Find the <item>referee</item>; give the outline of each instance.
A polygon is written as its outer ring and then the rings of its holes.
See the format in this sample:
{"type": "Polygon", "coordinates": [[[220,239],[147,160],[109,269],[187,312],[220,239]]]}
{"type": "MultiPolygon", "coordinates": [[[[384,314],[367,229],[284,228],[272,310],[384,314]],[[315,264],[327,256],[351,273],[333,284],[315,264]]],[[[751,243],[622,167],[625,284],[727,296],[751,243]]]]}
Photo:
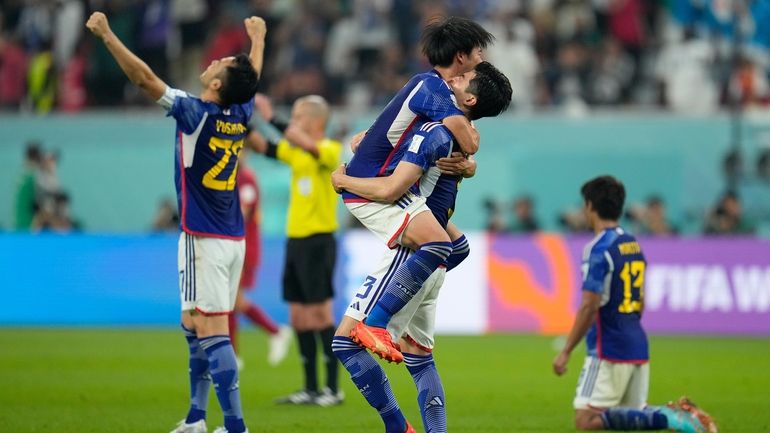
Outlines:
{"type": "Polygon", "coordinates": [[[328,103],[319,95],[300,97],[293,106],[290,122],[286,124],[275,119],[269,100],[263,97],[258,99],[256,104],[263,117],[283,132],[283,138],[277,142],[269,142],[256,132],[251,132],[248,139],[250,147],[291,167],[290,197],[288,210],[286,255],[283,277],[283,298],[289,303],[291,324],[296,333],[304,372],[305,388],[275,401],[286,404],[310,404],[328,406],[340,404],[345,396],[338,388],[337,372],[338,364],[331,348],[335,327],[332,304],[333,292],[333,276],[336,258],[336,242],[333,235],[338,227],[336,212],[337,196],[331,184],[330,175],[339,165],[342,147],[339,142],[325,136],[330,113],[328,103]],[[326,387],[319,390],[316,367],[319,336],[327,375],[326,387]]]}

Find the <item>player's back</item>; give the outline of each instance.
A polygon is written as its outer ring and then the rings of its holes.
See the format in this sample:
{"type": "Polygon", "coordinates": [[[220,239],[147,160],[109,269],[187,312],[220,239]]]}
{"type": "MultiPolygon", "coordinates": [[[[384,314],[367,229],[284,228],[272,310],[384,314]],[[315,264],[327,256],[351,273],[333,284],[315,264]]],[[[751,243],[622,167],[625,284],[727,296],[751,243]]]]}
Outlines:
{"type": "Polygon", "coordinates": [[[243,218],[236,186],[236,177],[239,153],[242,148],[247,131],[247,124],[253,110],[251,102],[223,107],[177,91],[168,113],[177,120],[177,132],[175,176],[182,229],[190,234],[226,238],[244,238],[243,218]]]}
{"type": "Polygon", "coordinates": [[[646,261],[639,244],[634,237],[619,227],[605,230],[586,246],[584,254],[584,290],[592,290],[602,295],[602,302],[596,320],[587,336],[588,352],[608,361],[624,362],[646,362],[649,358],[647,338],[641,324],[641,317],[643,306],[643,288],[646,265],[646,261]]]}
{"type": "MultiPolygon", "coordinates": [[[[394,159],[405,142],[424,124],[431,121],[439,121],[450,115],[461,115],[462,113],[454,103],[454,97],[449,87],[435,70],[415,76],[400,90],[374,122],[361,142],[354,156],[346,167],[347,174],[361,178],[380,176],[384,174],[388,166],[394,159]]],[[[362,199],[354,194],[343,192],[344,201],[356,201],[362,199]]]]}
{"type": "Polygon", "coordinates": [[[400,162],[404,161],[420,166],[423,170],[423,174],[415,185],[410,188],[411,192],[426,198],[426,204],[442,227],[446,227],[454,209],[461,176],[442,174],[436,163],[438,159],[450,156],[452,152],[458,147],[448,129],[438,122],[428,122],[421,126],[406,143],[408,143],[393,159],[386,170],[386,175],[392,173],[400,162]]]}

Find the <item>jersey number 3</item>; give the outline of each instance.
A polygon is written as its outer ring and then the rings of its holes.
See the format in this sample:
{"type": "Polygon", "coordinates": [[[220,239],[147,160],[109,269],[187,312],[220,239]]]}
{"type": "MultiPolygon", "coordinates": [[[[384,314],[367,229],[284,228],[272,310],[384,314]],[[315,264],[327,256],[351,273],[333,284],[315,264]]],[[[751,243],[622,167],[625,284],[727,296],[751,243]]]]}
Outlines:
{"type": "Polygon", "coordinates": [[[643,289],[645,265],[645,261],[632,261],[625,263],[620,273],[620,277],[623,282],[624,288],[624,295],[623,302],[619,305],[618,310],[621,313],[632,313],[641,311],[642,300],[643,296],[643,289]],[[633,298],[633,289],[638,293],[635,301],[633,298]]]}
{"type": "Polygon", "coordinates": [[[230,174],[225,173],[222,177],[227,176],[226,180],[216,179],[223,174],[233,154],[237,157],[244,143],[243,139],[236,141],[224,139],[216,137],[212,137],[209,143],[210,148],[215,154],[219,148],[224,150],[223,155],[213,167],[204,174],[202,183],[207,188],[220,191],[230,191],[234,189],[237,170],[237,160],[233,167],[230,174]]]}

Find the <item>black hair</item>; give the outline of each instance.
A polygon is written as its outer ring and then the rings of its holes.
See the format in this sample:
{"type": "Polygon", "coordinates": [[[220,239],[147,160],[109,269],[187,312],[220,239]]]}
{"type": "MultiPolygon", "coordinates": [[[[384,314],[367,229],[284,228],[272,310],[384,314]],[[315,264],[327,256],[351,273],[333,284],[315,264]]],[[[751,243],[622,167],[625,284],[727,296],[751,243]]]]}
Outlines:
{"type": "Polygon", "coordinates": [[[25,151],[25,156],[26,160],[35,163],[41,162],[42,158],[42,153],[40,143],[35,141],[31,141],[27,143],[25,151]]]}
{"type": "Polygon", "coordinates": [[[245,103],[252,99],[256,93],[259,80],[258,75],[254,68],[248,55],[241,53],[236,56],[232,65],[226,67],[220,78],[222,81],[222,86],[219,91],[220,100],[222,105],[226,106],[245,103]]]}
{"type": "Polygon", "coordinates": [[[593,179],[585,183],[581,188],[581,193],[585,202],[590,203],[592,207],[598,214],[601,219],[605,220],[616,221],[620,219],[622,212],[626,194],[623,183],[611,176],[604,175],[593,179]]]}
{"type": "Polygon", "coordinates": [[[470,107],[468,116],[472,121],[483,117],[493,117],[498,115],[507,109],[511,101],[512,95],[512,90],[510,82],[505,75],[488,62],[481,62],[475,68],[476,76],[470,82],[466,91],[476,96],[476,104],[470,107]]]}
{"type": "Polygon", "coordinates": [[[474,48],[485,48],[494,40],[494,36],[477,23],[469,19],[460,17],[450,17],[446,18],[436,17],[424,29],[421,37],[422,51],[427,57],[431,65],[447,67],[453,63],[455,55],[459,53],[470,54],[474,48]]]}

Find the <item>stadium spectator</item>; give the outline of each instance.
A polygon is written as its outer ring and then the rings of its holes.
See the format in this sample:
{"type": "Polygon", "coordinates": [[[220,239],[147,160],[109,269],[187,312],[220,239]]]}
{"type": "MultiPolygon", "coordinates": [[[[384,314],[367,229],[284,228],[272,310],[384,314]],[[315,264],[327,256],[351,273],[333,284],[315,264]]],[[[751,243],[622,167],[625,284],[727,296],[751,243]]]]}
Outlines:
{"type": "Polygon", "coordinates": [[[483,202],[483,207],[486,213],[486,217],[485,230],[489,233],[503,233],[505,230],[505,220],[503,216],[502,206],[493,198],[487,197],[483,202]]]}
{"type": "Polygon", "coordinates": [[[36,184],[42,158],[42,154],[39,142],[32,142],[28,142],[25,150],[24,169],[18,183],[15,199],[15,230],[30,230],[37,207],[36,184]]]}
{"type": "Polygon", "coordinates": [[[739,197],[735,191],[727,191],[720,199],[716,207],[707,215],[704,233],[712,235],[724,235],[733,234],[744,235],[753,234],[756,230],[755,223],[744,216],[742,206],[739,197]]]}
{"type": "MultiPolygon", "coordinates": [[[[770,11],[765,0],[752,2],[747,8],[733,8],[733,2],[666,2],[627,0],[498,2],[494,1],[466,2],[447,0],[434,2],[382,1],[277,2],[266,0],[216,2],[205,0],[156,0],[137,2],[106,0],[102,3],[114,18],[114,29],[131,46],[144,51],[162,69],[171,64],[174,78],[191,83],[205,44],[207,60],[237,53],[247,41],[231,29],[234,17],[244,16],[248,8],[266,18],[275,34],[266,41],[266,53],[274,53],[275,61],[265,73],[266,90],[276,103],[288,104],[301,95],[318,92],[334,104],[378,104],[403,78],[426,68],[417,48],[418,26],[436,14],[471,16],[486,24],[497,37],[497,45],[487,54],[513,81],[516,108],[560,106],[580,115],[591,105],[641,105],[651,103],[655,82],[665,84],[667,105],[676,111],[702,113],[718,108],[722,91],[730,87],[744,88],[751,81],[757,89],[770,70],[770,11]],[[743,32],[740,49],[754,62],[754,74],[738,71],[729,52],[733,35],[739,30],[743,32]],[[669,35],[682,34],[685,28],[688,37],[671,39],[669,35]],[[179,46],[171,36],[178,31],[179,46]]],[[[38,1],[4,3],[3,33],[12,39],[18,36],[24,57],[36,57],[46,43],[53,43],[54,66],[59,74],[76,51],[79,30],[69,24],[84,10],[81,0],[38,1]]],[[[125,89],[125,80],[106,61],[103,50],[98,46],[87,58],[89,105],[116,105],[136,96],[125,89]]],[[[18,108],[17,97],[10,102],[18,108]]]]}
{"type": "Polygon", "coordinates": [[[512,206],[514,222],[509,227],[508,231],[512,233],[531,233],[536,231],[539,229],[539,225],[534,214],[534,203],[532,198],[528,196],[520,196],[513,201],[512,206]]]}
{"type": "Polygon", "coordinates": [[[10,33],[0,31],[0,108],[18,108],[24,100],[26,95],[26,81],[28,58],[28,54],[18,42],[18,39],[10,33]]]}
{"type": "Polygon", "coordinates": [[[80,222],[71,216],[69,194],[61,190],[53,195],[50,200],[42,203],[32,222],[32,231],[51,231],[59,233],[68,233],[74,231],[78,231],[82,229],[80,222]]]}
{"type": "Polygon", "coordinates": [[[313,404],[328,406],[342,403],[344,396],[338,387],[338,363],[331,346],[335,330],[332,301],[334,295],[333,278],[336,259],[336,242],[334,234],[338,227],[336,212],[337,196],[331,184],[330,175],[339,166],[342,147],[340,143],[325,136],[330,114],[327,102],[321,96],[313,95],[299,98],[293,106],[291,119],[288,124],[275,119],[269,99],[256,99],[262,116],[283,132],[283,138],[277,142],[267,140],[256,131],[252,131],[247,140],[249,145],[257,151],[288,165],[291,169],[290,195],[286,229],[287,236],[286,255],[283,276],[283,298],[289,303],[290,321],[296,333],[304,374],[304,388],[275,401],[280,404],[313,404]],[[326,369],[326,387],[319,390],[316,365],[319,337],[326,369]]]}
{"type": "Polygon", "coordinates": [[[176,233],[179,229],[179,224],[180,222],[176,204],[171,199],[166,197],[161,200],[158,206],[152,225],[152,231],[157,232],[167,231],[176,233]]]}
{"type": "MultiPolygon", "coordinates": [[[[229,333],[235,352],[239,354],[237,340],[239,316],[244,315],[255,325],[267,332],[270,336],[267,359],[270,366],[275,366],[287,356],[291,341],[291,331],[289,327],[283,326],[279,327],[261,307],[247,299],[245,293],[254,288],[256,280],[256,276],[261,260],[261,249],[260,222],[261,216],[259,187],[256,174],[248,165],[248,153],[247,149],[242,149],[239,158],[239,164],[236,180],[245,227],[245,253],[244,262],[235,303],[235,309],[229,314],[229,333]]],[[[243,368],[244,362],[241,356],[238,357],[239,368],[243,368]]]]}

